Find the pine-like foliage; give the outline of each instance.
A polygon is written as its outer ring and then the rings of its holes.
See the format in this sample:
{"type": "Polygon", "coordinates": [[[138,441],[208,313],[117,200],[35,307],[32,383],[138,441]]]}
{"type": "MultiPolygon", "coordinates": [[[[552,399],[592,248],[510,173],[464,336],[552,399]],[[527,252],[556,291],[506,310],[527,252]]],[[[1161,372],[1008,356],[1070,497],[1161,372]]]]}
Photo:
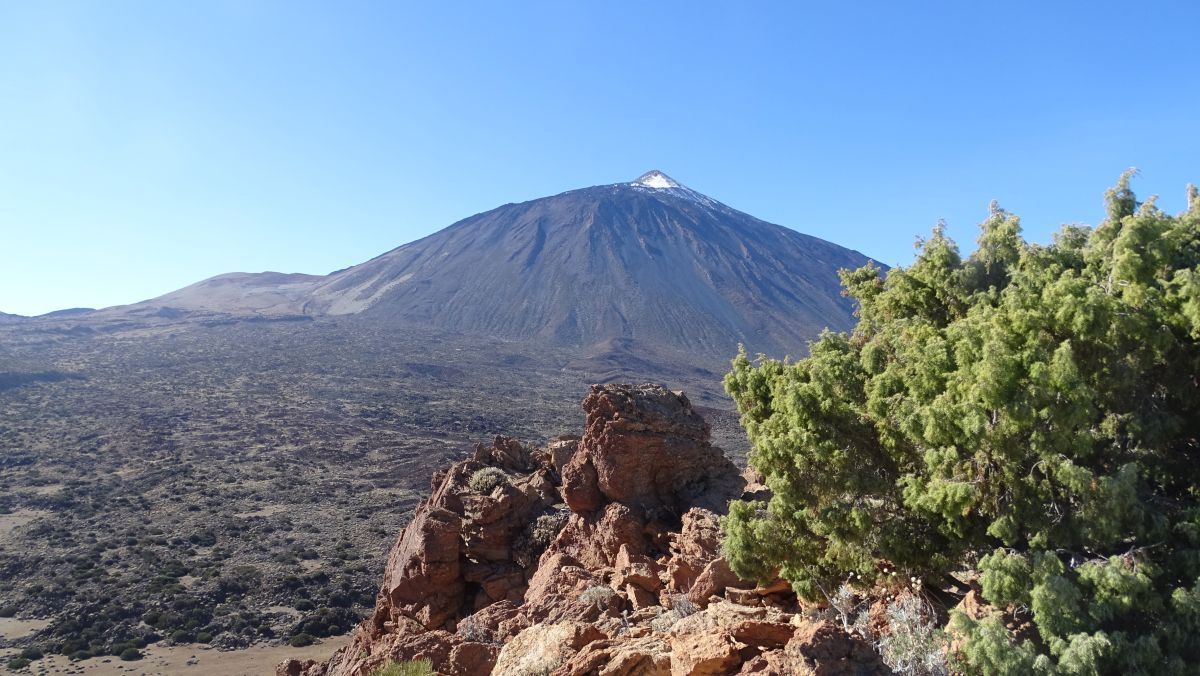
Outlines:
{"type": "Polygon", "coordinates": [[[778,571],[805,597],[815,598],[852,572],[872,581],[886,560],[902,574],[931,579],[966,565],[979,569],[985,598],[996,606],[1029,609],[1036,635],[1017,642],[996,618],[975,622],[958,617],[958,629],[968,635],[964,656],[967,669],[985,673],[1199,673],[1200,665],[1200,279],[1200,200],[1190,188],[1188,211],[1174,217],[1134,198],[1127,173],[1107,195],[1108,217],[1097,229],[1066,225],[1049,246],[1024,242],[1017,218],[994,205],[973,254],[964,260],[939,226],[912,265],[883,275],[872,266],[842,274],[846,291],[860,303],[859,323],[851,334],[825,333],[811,347],[810,356],[795,363],[738,355],[725,382],[754,446],[749,462],[765,475],[775,495],[769,504],[734,502],[725,524],[727,554],[734,569],[745,577],[766,578],[778,571]]]}

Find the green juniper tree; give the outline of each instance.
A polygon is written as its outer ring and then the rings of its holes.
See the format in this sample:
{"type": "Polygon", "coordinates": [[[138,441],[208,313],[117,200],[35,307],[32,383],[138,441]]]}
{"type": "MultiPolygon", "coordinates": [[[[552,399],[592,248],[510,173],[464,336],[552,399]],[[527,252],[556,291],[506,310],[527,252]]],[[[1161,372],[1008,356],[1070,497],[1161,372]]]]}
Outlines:
{"type": "Polygon", "coordinates": [[[993,205],[974,253],[964,259],[939,226],[911,266],[883,274],[873,265],[842,274],[847,293],[859,302],[859,322],[851,334],[825,332],[796,363],[738,355],[725,382],[753,444],[750,463],[766,476],[774,495],[769,503],[734,502],[725,523],[727,556],[743,577],[764,578],[779,572],[805,597],[816,598],[852,573],[875,582],[885,562],[902,574],[932,579],[969,564],[979,570],[984,597],[994,605],[1028,611],[1036,631],[1018,641],[996,616],[978,621],[956,616],[955,627],[965,635],[964,669],[982,673],[1200,673],[1200,257],[1200,200],[1190,187],[1188,210],[1174,217],[1134,198],[1127,173],[1107,195],[1107,219],[1095,229],[1066,225],[1049,246],[1024,242],[1017,217],[993,205]]]}

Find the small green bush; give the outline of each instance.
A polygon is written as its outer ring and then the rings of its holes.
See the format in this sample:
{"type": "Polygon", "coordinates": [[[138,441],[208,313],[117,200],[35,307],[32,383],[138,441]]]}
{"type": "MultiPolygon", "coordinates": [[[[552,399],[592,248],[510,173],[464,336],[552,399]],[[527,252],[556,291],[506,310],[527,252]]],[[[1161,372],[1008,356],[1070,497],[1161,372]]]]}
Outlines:
{"type": "Polygon", "coordinates": [[[122,651],[118,657],[123,661],[136,661],[142,659],[143,655],[141,651],[133,647],[129,647],[122,651]]]}
{"type": "Polygon", "coordinates": [[[496,488],[509,483],[508,477],[503,471],[498,468],[492,467],[486,467],[474,472],[468,480],[468,486],[474,491],[486,495],[492,493],[496,488]]]}
{"type": "Polygon", "coordinates": [[[20,657],[28,660],[35,661],[43,658],[43,653],[39,648],[33,647],[32,647],[21,650],[20,657]]]}
{"type": "Polygon", "coordinates": [[[7,663],[7,669],[14,671],[25,669],[30,664],[30,660],[22,657],[18,657],[9,660],[7,663]]]}
{"type": "Polygon", "coordinates": [[[291,637],[289,644],[293,647],[302,647],[314,644],[314,639],[309,633],[300,633],[291,637]]]}

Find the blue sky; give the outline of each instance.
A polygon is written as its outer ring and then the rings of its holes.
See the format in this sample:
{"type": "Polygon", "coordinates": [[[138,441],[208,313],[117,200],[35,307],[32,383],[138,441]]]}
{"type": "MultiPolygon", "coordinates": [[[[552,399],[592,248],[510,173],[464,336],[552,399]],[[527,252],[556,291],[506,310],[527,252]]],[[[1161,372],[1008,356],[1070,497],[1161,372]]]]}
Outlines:
{"type": "Polygon", "coordinates": [[[942,217],[966,249],[992,198],[1022,216],[1028,238],[1043,242],[1063,222],[1095,223],[1102,215],[1102,193],[1127,166],[1139,166],[1138,194],[1159,193],[1163,209],[1181,211],[1187,182],[1200,182],[1200,90],[1198,86],[1200,2],[1011,2],[1007,3],[525,2],[23,2],[0,0],[0,311],[34,314],[72,306],[104,306],[139,301],[222,272],[271,270],[324,273],[354,264],[491,207],[589,185],[629,180],[652,167],[752,215],[842,244],[893,265],[911,261],[914,240],[942,217]]]}

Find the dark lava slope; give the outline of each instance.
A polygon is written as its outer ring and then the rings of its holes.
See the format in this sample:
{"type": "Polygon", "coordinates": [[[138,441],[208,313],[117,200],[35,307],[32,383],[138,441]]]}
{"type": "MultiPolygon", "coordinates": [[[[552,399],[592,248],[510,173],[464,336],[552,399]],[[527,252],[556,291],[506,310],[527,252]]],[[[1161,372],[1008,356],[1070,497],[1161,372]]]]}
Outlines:
{"type": "Polygon", "coordinates": [[[859,267],[868,261],[862,254],[752,217],[680,185],[656,170],[633,182],[591,187],[527,202],[506,205],[466,219],[432,235],[335,274],[318,284],[302,309],[307,314],[362,314],[386,320],[425,325],[459,333],[482,334],[596,348],[628,344],[729,356],[741,341],[753,352],[797,354],[824,326],[842,330],[852,326],[852,303],[841,296],[837,269],[859,267]]]}

